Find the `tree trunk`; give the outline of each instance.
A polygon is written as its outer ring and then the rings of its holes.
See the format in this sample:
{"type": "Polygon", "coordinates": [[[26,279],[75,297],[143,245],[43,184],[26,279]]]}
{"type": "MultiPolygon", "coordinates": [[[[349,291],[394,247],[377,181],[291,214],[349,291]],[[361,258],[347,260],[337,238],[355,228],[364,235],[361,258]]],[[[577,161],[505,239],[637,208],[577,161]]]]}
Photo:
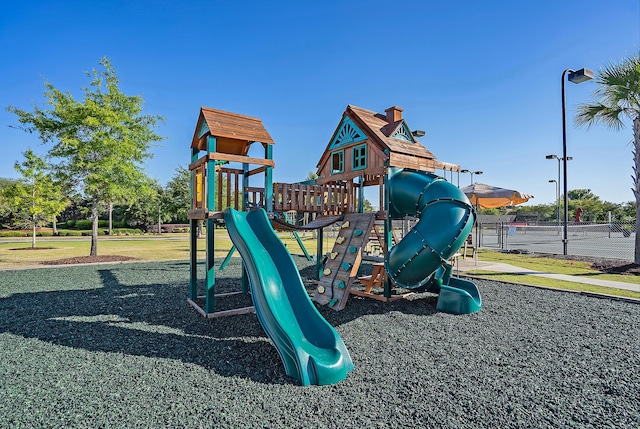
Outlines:
{"type": "Polygon", "coordinates": [[[639,175],[640,171],[640,115],[633,120],[634,142],[634,170],[633,183],[634,187],[632,188],[635,198],[636,212],[635,235],[635,241],[634,264],[640,264],[640,236],[639,232],[640,220],[640,179],[639,175]]]}
{"type": "Polygon", "coordinates": [[[92,219],[92,232],[91,245],[90,256],[98,256],[98,249],[97,251],[98,243],[98,206],[96,201],[92,205],[91,217],[92,219]]]}
{"type": "Polygon", "coordinates": [[[109,202],[108,210],[109,212],[109,222],[108,235],[111,236],[112,234],[113,229],[112,225],[112,221],[113,203],[111,202],[109,202]]]}
{"type": "Polygon", "coordinates": [[[54,216],[52,222],[52,233],[53,235],[57,235],[58,231],[57,228],[57,216],[54,216]]]}
{"type": "Polygon", "coordinates": [[[37,216],[33,215],[32,220],[33,224],[32,225],[32,248],[36,248],[36,217],[37,216]]]}

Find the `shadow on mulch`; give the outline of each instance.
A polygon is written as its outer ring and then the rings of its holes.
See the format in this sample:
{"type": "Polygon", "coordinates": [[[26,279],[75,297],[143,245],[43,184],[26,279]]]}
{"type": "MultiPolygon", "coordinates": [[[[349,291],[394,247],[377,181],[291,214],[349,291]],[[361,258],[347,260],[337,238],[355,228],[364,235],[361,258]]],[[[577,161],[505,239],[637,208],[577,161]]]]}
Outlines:
{"type": "MultiPolygon", "coordinates": [[[[286,376],[276,349],[270,343],[254,313],[206,320],[187,304],[189,262],[170,262],[120,265],[100,267],[84,266],[69,267],[48,281],[58,284],[59,290],[45,290],[13,294],[0,300],[0,332],[7,332],[27,338],[35,338],[62,346],[87,350],[176,360],[204,367],[223,376],[244,378],[267,384],[295,384],[294,380],[286,376]]],[[[418,294],[413,301],[402,300],[390,303],[355,297],[351,298],[345,310],[337,312],[324,306],[317,309],[335,327],[364,316],[397,312],[427,316],[435,314],[436,297],[424,295],[420,300],[418,294]]],[[[234,258],[225,270],[216,272],[216,292],[223,293],[239,290],[242,265],[238,258],[234,258]]],[[[251,295],[241,294],[218,300],[216,311],[251,305],[251,295]]],[[[315,267],[303,264],[301,272],[308,292],[316,288],[312,280],[315,267]]],[[[36,284],[42,280],[37,274],[45,273],[37,270],[31,273],[21,272],[18,282],[36,284]]],[[[201,290],[205,286],[203,280],[197,280],[201,290]]],[[[199,269],[203,275],[204,263],[199,263],[199,269]]]]}

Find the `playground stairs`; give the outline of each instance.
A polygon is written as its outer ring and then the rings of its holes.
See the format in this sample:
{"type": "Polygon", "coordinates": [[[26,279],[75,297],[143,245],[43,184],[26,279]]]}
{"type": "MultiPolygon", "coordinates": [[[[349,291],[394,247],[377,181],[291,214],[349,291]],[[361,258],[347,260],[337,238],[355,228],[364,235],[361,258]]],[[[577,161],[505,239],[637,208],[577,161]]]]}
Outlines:
{"type": "MultiPolygon", "coordinates": [[[[382,247],[384,242],[384,220],[376,220],[370,233],[369,238],[369,242],[377,242],[378,246],[382,247]]],[[[399,240],[395,232],[396,231],[392,231],[392,245],[396,245],[399,241],[399,240]]]]}
{"type": "Polygon", "coordinates": [[[346,214],[332,251],[329,255],[325,264],[322,276],[315,291],[313,299],[321,305],[327,305],[336,310],[342,310],[346,305],[352,284],[357,277],[358,270],[362,261],[363,248],[368,241],[370,232],[374,225],[375,213],[355,213],[353,214],[346,214]]]}

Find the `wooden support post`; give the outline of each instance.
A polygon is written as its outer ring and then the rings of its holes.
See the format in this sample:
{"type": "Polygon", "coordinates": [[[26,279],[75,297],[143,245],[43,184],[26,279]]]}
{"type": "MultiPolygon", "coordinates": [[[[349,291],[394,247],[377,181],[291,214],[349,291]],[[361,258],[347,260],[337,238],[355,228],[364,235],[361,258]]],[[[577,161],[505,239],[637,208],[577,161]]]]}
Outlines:
{"type": "Polygon", "coordinates": [[[320,280],[322,273],[323,268],[322,264],[323,252],[323,228],[319,228],[317,231],[317,239],[316,262],[316,274],[317,280],[320,280]]]}
{"type": "MultiPolygon", "coordinates": [[[[273,166],[267,166],[265,170],[265,187],[264,202],[265,210],[269,213],[273,213],[273,166]]],[[[273,159],[273,146],[267,144],[265,148],[265,157],[268,161],[273,159]]]]}
{"type": "Polygon", "coordinates": [[[359,213],[363,213],[364,211],[364,183],[365,179],[364,175],[361,175],[359,180],[358,199],[358,205],[357,212],[359,213]]]}
{"type": "Polygon", "coordinates": [[[243,170],[242,179],[242,211],[249,211],[249,200],[248,196],[249,196],[247,189],[249,185],[249,163],[242,163],[243,170]]]}

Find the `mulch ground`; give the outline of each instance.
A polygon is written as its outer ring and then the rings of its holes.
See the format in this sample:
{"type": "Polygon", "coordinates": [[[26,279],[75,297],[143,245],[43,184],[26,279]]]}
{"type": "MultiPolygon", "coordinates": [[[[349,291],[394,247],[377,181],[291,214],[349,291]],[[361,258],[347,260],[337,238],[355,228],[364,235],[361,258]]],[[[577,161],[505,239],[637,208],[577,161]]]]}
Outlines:
{"type": "MultiPolygon", "coordinates": [[[[190,264],[185,261],[63,266],[55,269],[0,270],[0,428],[273,428],[317,428],[321,429],[402,428],[483,429],[558,428],[640,428],[640,329],[640,307],[637,303],[483,280],[474,280],[482,294],[483,310],[469,315],[452,315],[436,311],[436,295],[422,292],[391,303],[352,296],[342,312],[312,304],[343,338],[356,367],[340,384],[302,387],[286,375],[282,361],[254,313],[206,320],[188,305],[190,264]]],[[[233,258],[226,269],[216,271],[216,293],[239,291],[243,268],[240,258],[233,258]]],[[[303,258],[295,258],[308,294],[315,290],[316,265],[303,258]]],[[[250,297],[242,294],[223,297],[218,302],[242,307],[250,297]]],[[[198,279],[205,279],[206,265],[198,263],[198,279]]],[[[373,267],[367,263],[362,274],[371,274],[373,267]]],[[[198,291],[205,291],[206,282],[198,281],[198,291]]]]}

